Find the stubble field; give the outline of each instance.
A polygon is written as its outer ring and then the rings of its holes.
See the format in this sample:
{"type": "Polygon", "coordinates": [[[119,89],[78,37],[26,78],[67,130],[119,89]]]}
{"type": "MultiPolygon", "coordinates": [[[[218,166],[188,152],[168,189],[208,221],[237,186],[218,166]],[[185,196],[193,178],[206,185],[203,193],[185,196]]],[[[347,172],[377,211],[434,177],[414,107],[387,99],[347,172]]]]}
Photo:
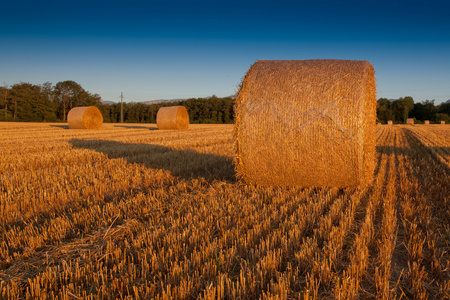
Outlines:
{"type": "Polygon", "coordinates": [[[373,184],[364,188],[264,188],[245,185],[236,180],[234,171],[232,125],[192,125],[188,131],[158,131],[155,124],[104,124],[101,130],[70,130],[60,124],[0,123],[0,298],[5,299],[406,299],[450,299],[450,125],[377,126],[377,162],[373,184]]]}

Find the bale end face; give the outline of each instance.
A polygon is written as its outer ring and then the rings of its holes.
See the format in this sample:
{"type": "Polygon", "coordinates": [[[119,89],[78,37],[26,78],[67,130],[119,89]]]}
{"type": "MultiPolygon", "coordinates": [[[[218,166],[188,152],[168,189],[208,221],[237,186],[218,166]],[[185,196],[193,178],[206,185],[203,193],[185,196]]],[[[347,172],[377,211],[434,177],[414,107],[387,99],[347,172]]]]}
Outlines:
{"type": "Polygon", "coordinates": [[[376,97],[375,90],[375,77],[372,65],[365,61],[325,60],[301,60],[297,61],[257,61],[249,70],[243,80],[241,88],[238,93],[235,106],[236,120],[234,132],[236,153],[235,161],[238,175],[247,183],[266,186],[287,186],[334,187],[361,186],[369,184],[372,180],[375,164],[376,97]]]}
{"type": "Polygon", "coordinates": [[[185,130],[189,128],[189,116],[187,111],[184,106],[171,106],[169,107],[161,107],[158,111],[156,120],[158,129],[163,130],[185,130]]]}
{"type": "Polygon", "coordinates": [[[103,122],[103,118],[101,112],[97,107],[93,106],[86,106],[82,107],[76,107],[71,109],[68,114],[67,118],[68,124],[70,129],[98,129],[102,126],[103,122]]]}

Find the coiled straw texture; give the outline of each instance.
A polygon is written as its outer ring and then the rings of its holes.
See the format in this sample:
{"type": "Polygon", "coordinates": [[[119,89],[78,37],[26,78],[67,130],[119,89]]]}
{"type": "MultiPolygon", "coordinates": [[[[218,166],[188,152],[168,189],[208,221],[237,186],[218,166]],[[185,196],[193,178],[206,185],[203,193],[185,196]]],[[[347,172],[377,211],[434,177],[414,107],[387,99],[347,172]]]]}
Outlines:
{"type": "Polygon", "coordinates": [[[70,110],[67,117],[69,128],[74,129],[98,129],[102,126],[103,122],[103,118],[101,112],[97,107],[93,106],[84,106],[82,107],[75,107],[70,110]]]}
{"type": "Polygon", "coordinates": [[[247,183],[268,186],[342,187],[367,185],[372,180],[375,164],[376,100],[374,68],[368,61],[342,60],[290,60],[283,61],[261,60],[253,64],[244,78],[237,96],[235,108],[236,120],[234,132],[236,153],[236,166],[238,175],[247,183]]]}
{"type": "Polygon", "coordinates": [[[189,128],[189,116],[187,111],[184,106],[171,106],[169,107],[161,107],[158,111],[156,120],[158,129],[168,129],[183,130],[189,128]]]}

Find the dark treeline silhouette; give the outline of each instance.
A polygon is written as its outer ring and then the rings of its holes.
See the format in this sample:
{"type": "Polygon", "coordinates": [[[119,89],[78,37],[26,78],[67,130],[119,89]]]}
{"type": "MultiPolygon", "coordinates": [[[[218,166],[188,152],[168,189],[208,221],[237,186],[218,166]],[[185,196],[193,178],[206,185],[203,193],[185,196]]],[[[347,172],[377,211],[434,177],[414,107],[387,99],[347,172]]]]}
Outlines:
{"type": "Polygon", "coordinates": [[[380,98],[377,102],[377,117],[379,122],[385,124],[390,120],[397,124],[406,123],[407,118],[414,118],[416,123],[422,123],[426,120],[430,121],[430,123],[440,123],[440,121],[445,121],[446,123],[450,123],[450,102],[448,101],[439,105],[435,105],[433,100],[429,100],[419,103],[415,103],[412,97],[408,96],[393,100],[389,100],[386,98],[380,98]]]}
{"type": "MultiPolygon", "coordinates": [[[[191,123],[203,123],[226,124],[234,123],[234,116],[233,111],[234,99],[230,97],[219,98],[215,96],[208,98],[195,98],[174,102],[153,104],[137,103],[123,103],[124,118],[124,122],[129,123],[156,123],[156,116],[159,108],[165,106],[183,105],[188,111],[191,123]]],[[[116,103],[114,104],[103,104],[100,108],[104,117],[105,122],[111,122],[115,123],[120,122],[120,115],[121,103],[116,103]]]]}
{"type": "MultiPolygon", "coordinates": [[[[99,108],[106,123],[112,122],[116,123],[120,122],[121,103],[103,104],[99,95],[90,93],[82,88],[78,83],[69,80],[60,82],[53,86],[50,82],[39,85],[35,85],[23,82],[9,86],[5,85],[0,88],[0,121],[52,122],[65,122],[70,109],[77,106],[95,106],[99,108]]],[[[156,123],[156,114],[160,107],[165,106],[182,105],[186,107],[189,113],[191,123],[234,123],[233,109],[234,101],[232,97],[219,98],[214,96],[207,98],[194,98],[181,101],[154,104],[136,103],[123,103],[124,123],[156,123]]]]}
{"type": "MultiPolygon", "coordinates": [[[[121,103],[106,104],[102,103],[101,98],[98,94],[92,94],[85,90],[76,82],[68,80],[59,82],[55,86],[48,82],[41,85],[36,85],[22,82],[11,86],[5,85],[0,88],[0,121],[56,122],[65,122],[69,109],[78,106],[97,106],[103,114],[104,122],[120,123],[121,103]]],[[[181,101],[152,104],[147,104],[139,102],[123,103],[124,123],[156,123],[156,115],[160,107],[165,106],[182,105],[186,107],[189,113],[191,123],[205,123],[226,124],[234,122],[234,114],[233,110],[234,102],[233,96],[221,98],[214,96],[207,98],[193,98],[181,101]]],[[[442,121],[450,122],[450,102],[435,105],[433,100],[427,100],[421,103],[415,103],[412,97],[408,96],[394,100],[383,98],[377,100],[377,113],[378,121],[384,124],[391,120],[395,123],[406,123],[407,118],[414,118],[418,124],[428,119],[432,124],[442,121]]]]}
{"type": "Polygon", "coordinates": [[[83,89],[78,83],[69,80],[60,82],[54,86],[48,82],[41,85],[35,85],[23,82],[9,86],[5,85],[0,88],[0,121],[12,121],[45,122],[66,121],[67,114],[70,109],[77,106],[82,106],[101,105],[101,97],[97,94],[92,94],[83,89]]]}

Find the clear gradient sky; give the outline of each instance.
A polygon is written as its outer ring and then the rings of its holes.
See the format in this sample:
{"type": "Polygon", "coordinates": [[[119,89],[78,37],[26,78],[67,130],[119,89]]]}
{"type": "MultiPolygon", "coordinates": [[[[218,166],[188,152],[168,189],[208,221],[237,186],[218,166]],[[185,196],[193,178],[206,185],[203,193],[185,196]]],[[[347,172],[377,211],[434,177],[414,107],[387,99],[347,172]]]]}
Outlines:
{"type": "Polygon", "coordinates": [[[34,84],[74,80],[91,93],[98,93],[103,100],[120,101],[120,93],[124,92],[124,101],[131,102],[163,99],[233,95],[247,69],[258,59],[306,59],[327,58],[369,60],[374,66],[377,78],[377,97],[396,98],[411,95],[416,102],[435,99],[436,105],[450,99],[450,1],[358,0],[337,1],[327,0],[293,1],[251,0],[232,1],[128,0],[80,0],[76,1],[34,0],[3,0],[0,9],[0,85],[27,82],[34,84]]]}

